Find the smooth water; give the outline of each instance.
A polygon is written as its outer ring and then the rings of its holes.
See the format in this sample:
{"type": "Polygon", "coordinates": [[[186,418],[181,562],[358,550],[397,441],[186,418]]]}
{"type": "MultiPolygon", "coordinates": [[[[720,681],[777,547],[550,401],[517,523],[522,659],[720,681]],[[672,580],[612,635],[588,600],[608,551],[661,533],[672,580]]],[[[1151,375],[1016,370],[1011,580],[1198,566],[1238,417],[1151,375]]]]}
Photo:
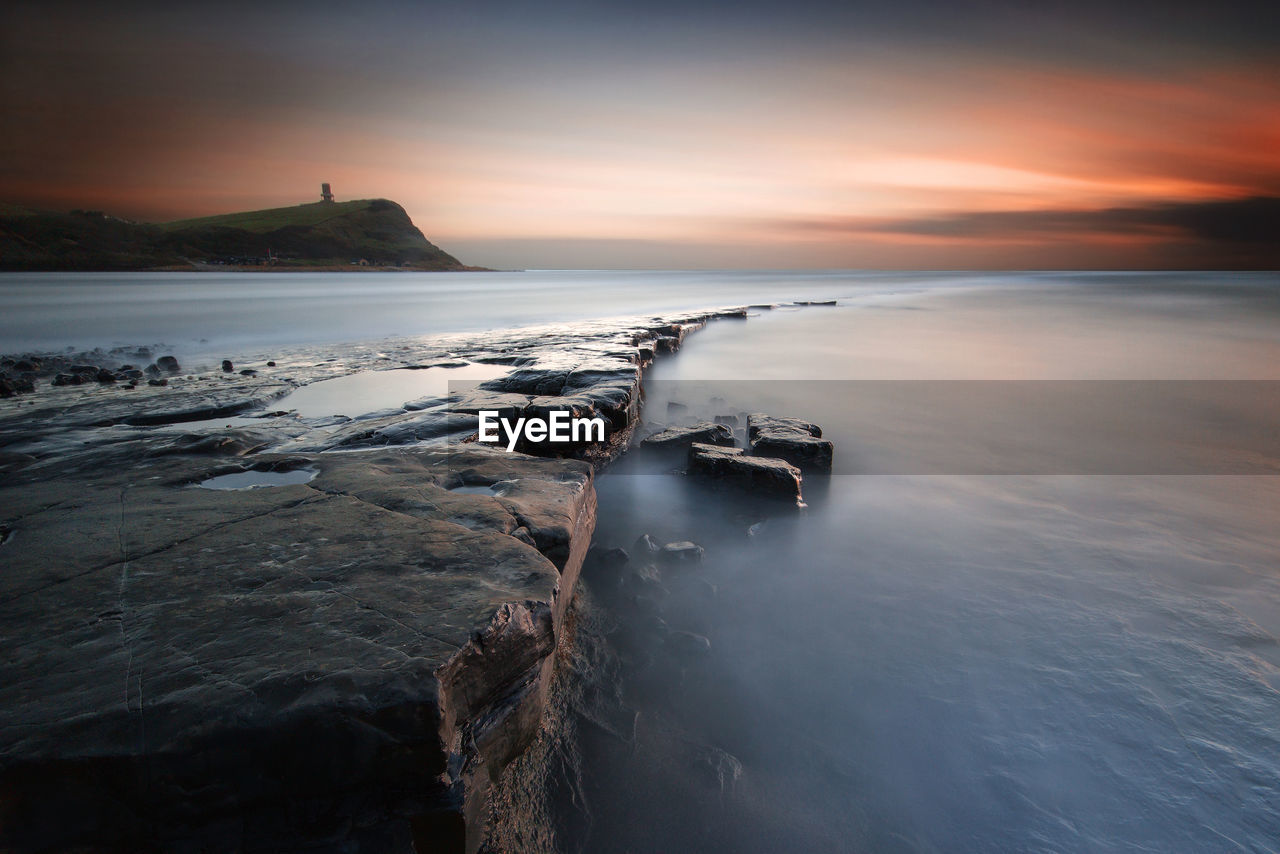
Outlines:
{"type": "MultiPolygon", "coordinates": [[[[905,294],[981,288],[987,291],[1036,285],[1048,300],[1073,303],[1084,291],[1099,291],[1100,309],[1141,302],[1144,291],[1155,288],[1161,300],[1194,301],[1203,289],[1221,293],[1270,291],[1274,301],[1274,277],[1266,274],[994,273],[698,271],[683,272],[533,271],[518,273],[0,273],[0,353],[164,344],[183,355],[215,355],[219,358],[293,346],[472,331],[617,316],[645,315],[762,302],[840,298],[893,311],[905,294]],[[1109,296],[1119,288],[1125,297],[1109,296]]],[[[990,351],[984,355],[996,359],[1016,354],[990,351]]],[[[1091,322],[1108,322],[1100,313],[1091,322]]]]}
{"type": "Polygon", "coordinates": [[[319,473],[312,469],[299,469],[284,471],[250,469],[243,471],[229,473],[212,477],[200,482],[196,485],[201,488],[217,490],[241,490],[274,487],[309,483],[319,473]]]}
{"type": "MultiPolygon", "coordinates": [[[[914,284],[917,274],[864,275],[839,273],[561,271],[509,273],[0,273],[0,352],[165,344],[181,355],[231,354],[297,345],[364,341],[697,309],[757,301],[890,291],[914,284]]],[[[938,276],[935,286],[953,286],[956,281],[938,276]]]]}
{"type": "Polygon", "coordinates": [[[451,367],[439,367],[367,371],[312,383],[299,388],[272,404],[275,409],[294,412],[304,418],[338,415],[356,417],[387,410],[401,410],[405,405],[426,399],[445,399],[450,389],[450,384],[464,381],[477,382],[503,376],[510,368],[475,363],[451,367]]]}
{"type": "Polygon", "coordinates": [[[668,465],[635,454],[597,481],[602,505],[597,543],[630,549],[633,561],[621,570],[590,566],[583,579],[592,607],[582,643],[600,645],[594,683],[578,705],[579,777],[560,805],[562,843],[576,851],[1273,851],[1280,843],[1280,470],[1280,279],[1205,275],[1197,286],[1154,276],[955,291],[923,291],[881,306],[862,304],[761,315],[740,327],[713,325],[651,371],[646,412],[666,422],[668,398],[685,402],[692,417],[765,410],[817,420],[837,448],[836,476],[805,476],[806,510],[787,511],[665,471],[668,465]],[[976,476],[954,438],[963,412],[986,409],[993,398],[1002,402],[981,458],[1003,474],[976,476]],[[705,545],[704,564],[633,572],[646,561],[632,545],[640,533],[705,545]],[[1108,415],[1049,429],[1084,406],[1108,415]],[[680,631],[707,637],[709,652],[691,651],[680,631]],[[1159,380],[1195,380],[1194,406],[1177,406],[1188,386],[1159,380]],[[1115,441],[1139,455],[1108,456],[1115,441]],[[1012,400],[989,389],[1034,391],[1012,400]]]}

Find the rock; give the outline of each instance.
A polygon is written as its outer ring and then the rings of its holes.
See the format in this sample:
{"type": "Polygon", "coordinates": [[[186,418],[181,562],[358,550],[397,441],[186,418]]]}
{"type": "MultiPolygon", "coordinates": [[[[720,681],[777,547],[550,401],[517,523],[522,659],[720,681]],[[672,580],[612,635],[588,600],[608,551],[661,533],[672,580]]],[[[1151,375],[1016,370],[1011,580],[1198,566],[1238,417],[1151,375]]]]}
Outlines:
{"type": "Polygon", "coordinates": [[[269,361],[266,363],[267,367],[276,367],[277,362],[273,361],[269,361]]]}
{"type": "Polygon", "coordinates": [[[745,455],[742,449],[696,443],[690,446],[689,472],[730,481],[755,491],[774,497],[789,499],[797,502],[801,501],[801,471],[784,460],[745,455]]]}
{"type": "Polygon", "coordinates": [[[709,781],[717,785],[722,795],[727,791],[731,793],[736,787],[736,782],[743,776],[743,767],[741,761],[731,754],[715,746],[705,745],[694,752],[695,767],[708,777],[709,781]]]}
{"type": "MultiPolygon", "coordinates": [[[[346,440],[417,443],[419,432],[450,433],[467,415],[449,417],[445,404],[345,423],[295,418],[255,421],[253,430],[227,430],[214,418],[263,411],[300,384],[368,366],[385,354],[348,349],[334,366],[313,350],[281,363],[292,380],[190,374],[173,389],[143,385],[128,396],[89,388],[37,396],[35,407],[0,406],[0,505],[12,534],[0,549],[0,802],[0,850],[239,850],[250,839],[255,850],[477,850],[484,832],[486,789],[538,731],[558,638],[594,525],[592,467],[584,461],[538,458],[468,445],[356,450],[346,440]],[[228,492],[193,487],[216,474],[266,470],[283,459],[318,471],[310,483],[228,492]],[[113,425],[164,425],[194,421],[186,438],[170,430],[96,429],[113,425]]],[[[517,411],[559,405],[604,416],[612,427],[602,461],[626,447],[639,416],[641,343],[663,335],[672,349],[706,317],[577,323],[535,334],[502,330],[395,348],[402,361],[427,364],[444,358],[513,366],[527,372],[508,398],[517,411]]],[[[151,355],[66,352],[44,370],[93,384],[101,365],[148,364],[151,355]]],[[[618,575],[638,577],[646,602],[664,593],[647,544],[618,575]]],[[[145,378],[181,373],[175,357],[160,357],[145,378]]]]}
{"type": "Polygon", "coordinates": [[[121,368],[117,373],[118,378],[137,380],[143,378],[143,372],[135,368],[121,368]]]}
{"type": "Polygon", "coordinates": [[[771,417],[758,413],[748,415],[748,436],[751,443],[751,453],[756,456],[783,459],[807,472],[830,473],[832,468],[833,444],[821,438],[821,429],[816,425],[799,419],[771,417]]]}
{"type": "Polygon", "coordinates": [[[768,416],[762,413],[752,413],[747,416],[748,432],[748,439],[753,440],[763,431],[800,432],[810,436],[818,438],[822,438],[822,430],[818,425],[798,418],[768,416]]]}
{"type": "Polygon", "coordinates": [[[676,352],[679,348],[681,343],[681,338],[674,336],[665,335],[657,337],[654,341],[654,348],[655,354],[664,354],[676,352]]]}
{"type": "Polygon", "coordinates": [[[11,382],[6,379],[0,379],[0,398],[11,398],[16,394],[16,390],[11,382]]]}
{"type": "Polygon", "coordinates": [[[225,359],[221,363],[221,368],[224,373],[231,373],[235,371],[234,366],[231,360],[225,359]]]}
{"type": "Polygon", "coordinates": [[[162,372],[156,363],[151,363],[143,369],[144,373],[150,376],[157,376],[162,372]]]}
{"type": "Polygon", "coordinates": [[[156,387],[163,387],[168,385],[168,378],[152,378],[148,380],[148,385],[156,387]]]}
{"type": "Polygon", "coordinates": [[[609,568],[617,568],[629,563],[629,554],[622,548],[615,547],[601,550],[596,559],[603,566],[609,568]]]}
{"type": "Polygon", "coordinates": [[[673,415],[680,415],[688,411],[688,405],[675,401],[668,401],[666,409],[667,409],[668,418],[673,415]]]}
{"type": "Polygon", "coordinates": [[[710,654],[712,645],[709,639],[702,635],[687,631],[679,630],[667,633],[665,644],[675,655],[685,658],[697,658],[704,657],[710,654]]]}
{"type": "Polygon", "coordinates": [[[356,829],[429,841],[431,851],[478,849],[489,783],[532,741],[542,721],[556,645],[596,516],[591,467],[577,461],[545,460],[479,448],[449,452],[417,449],[316,455],[306,462],[320,472],[312,484],[229,492],[188,488],[219,469],[206,457],[141,455],[119,448],[116,464],[79,468],[75,461],[6,474],[0,492],[14,534],[0,552],[0,787],[0,850],[239,850],[247,829],[260,850],[357,850],[356,829]],[[463,469],[486,483],[516,477],[518,485],[501,498],[451,494],[444,486],[463,469]],[[485,517],[467,515],[475,504],[491,509],[485,517]],[[523,526],[536,549],[513,534],[523,526]]]}
{"type": "Polygon", "coordinates": [[[30,360],[24,359],[15,362],[12,367],[16,372],[33,372],[38,370],[40,366],[38,362],[34,362],[30,360]]]}
{"type": "Polygon", "coordinates": [[[69,368],[71,373],[92,376],[96,376],[100,370],[98,366],[83,364],[73,365],[69,368]]]}
{"type": "Polygon", "coordinates": [[[655,449],[675,449],[686,448],[694,443],[725,446],[734,446],[733,432],[726,425],[709,422],[701,422],[695,425],[684,427],[672,427],[645,439],[641,443],[643,447],[655,449]]]}
{"type": "Polygon", "coordinates": [[[98,383],[103,384],[110,384],[115,383],[117,379],[114,373],[105,369],[101,369],[96,373],[95,378],[98,383]]]}
{"type": "Polygon", "coordinates": [[[240,375],[245,376],[257,376],[258,371],[254,369],[243,369],[239,371],[240,375]]]}
{"type": "Polygon", "coordinates": [[[11,381],[14,391],[21,393],[33,393],[36,388],[36,380],[32,374],[28,373],[11,381]]]}
{"type": "Polygon", "coordinates": [[[649,555],[655,555],[661,551],[662,546],[649,535],[646,533],[638,537],[633,547],[638,556],[649,555]]]}
{"type": "Polygon", "coordinates": [[[52,385],[59,387],[77,385],[83,384],[83,374],[76,374],[58,373],[53,380],[52,385]]]}
{"type": "Polygon", "coordinates": [[[703,547],[689,541],[678,541],[664,545],[661,550],[660,555],[663,560],[670,563],[701,563],[704,553],[703,547]]]}
{"type": "Polygon", "coordinates": [[[733,428],[739,426],[740,420],[738,416],[734,415],[715,415],[713,421],[717,424],[721,424],[733,428]]]}

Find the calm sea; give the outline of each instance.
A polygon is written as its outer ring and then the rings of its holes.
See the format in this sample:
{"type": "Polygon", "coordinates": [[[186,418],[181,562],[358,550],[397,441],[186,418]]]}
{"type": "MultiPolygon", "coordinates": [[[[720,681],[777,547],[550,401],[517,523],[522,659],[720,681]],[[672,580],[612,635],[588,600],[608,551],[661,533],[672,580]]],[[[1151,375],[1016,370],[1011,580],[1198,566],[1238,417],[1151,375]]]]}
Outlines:
{"type": "Polygon", "coordinates": [[[647,421],[762,410],[816,420],[836,445],[837,475],[805,478],[806,509],[785,511],[674,474],[635,454],[600,478],[599,544],[632,550],[630,566],[585,575],[579,683],[555,814],[562,847],[582,851],[1275,851],[1280,837],[1280,427],[1280,275],[1123,273],[536,273],[415,275],[61,275],[0,277],[0,351],[153,343],[236,358],[246,351],[751,303],[838,298],[839,306],[774,311],[709,326],[649,373],[647,421]],[[644,532],[662,541],[691,539],[707,548],[702,565],[645,572],[631,544],[644,532]]]}

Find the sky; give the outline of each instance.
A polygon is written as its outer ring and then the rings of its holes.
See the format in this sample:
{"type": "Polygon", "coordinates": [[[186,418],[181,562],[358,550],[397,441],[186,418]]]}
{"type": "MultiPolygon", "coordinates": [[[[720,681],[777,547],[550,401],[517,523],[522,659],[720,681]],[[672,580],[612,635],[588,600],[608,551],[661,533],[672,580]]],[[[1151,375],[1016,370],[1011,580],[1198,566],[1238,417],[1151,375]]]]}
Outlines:
{"type": "Polygon", "coordinates": [[[387,197],[401,203],[428,238],[468,263],[501,268],[1280,268],[1280,4],[1133,2],[735,2],[437,2],[117,3],[8,0],[0,13],[0,200],[49,210],[99,209],[131,219],[157,221],[314,201],[327,180],[340,200],[387,197]]]}

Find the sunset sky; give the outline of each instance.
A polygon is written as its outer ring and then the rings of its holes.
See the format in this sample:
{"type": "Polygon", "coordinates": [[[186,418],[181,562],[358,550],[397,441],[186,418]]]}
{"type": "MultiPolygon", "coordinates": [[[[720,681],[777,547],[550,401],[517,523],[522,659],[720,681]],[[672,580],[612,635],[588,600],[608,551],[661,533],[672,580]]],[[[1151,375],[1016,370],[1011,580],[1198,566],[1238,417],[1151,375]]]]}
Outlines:
{"type": "Polygon", "coordinates": [[[427,237],[469,263],[500,267],[699,267],[1012,268],[1280,267],[1280,4],[816,2],[434,2],[145,4],[8,1],[0,13],[0,200],[49,209],[96,208],[130,218],[155,221],[316,200],[321,180],[331,182],[339,199],[386,197],[402,203],[427,237]]]}

